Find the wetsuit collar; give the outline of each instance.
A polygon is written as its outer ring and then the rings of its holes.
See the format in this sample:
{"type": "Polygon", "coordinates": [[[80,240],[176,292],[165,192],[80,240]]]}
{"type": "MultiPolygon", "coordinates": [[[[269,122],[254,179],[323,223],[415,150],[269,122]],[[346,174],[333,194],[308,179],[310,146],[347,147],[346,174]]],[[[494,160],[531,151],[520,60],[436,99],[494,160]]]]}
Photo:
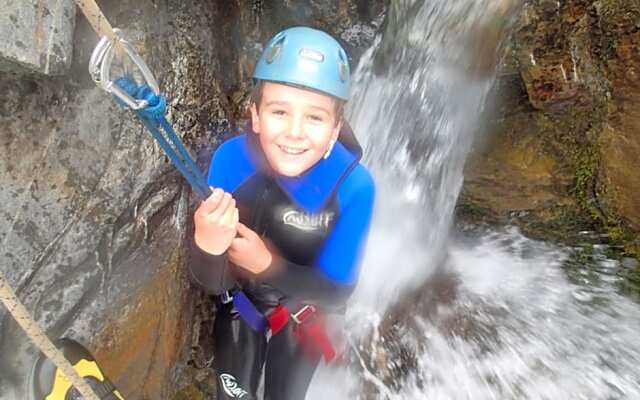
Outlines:
{"type": "Polygon", "coordinates": [[[340,141],[336,142],[329,157],[318,161],[315,165],[298,177],[289,177],[278,175],[271,169],[254,134],[248,133],[250,150],[257,167],[272,177],[288,196],[308,212],[317,212],[325,206],[340,183],[348,173],[359,161],[359,157],[350,152],[340,141]]]}

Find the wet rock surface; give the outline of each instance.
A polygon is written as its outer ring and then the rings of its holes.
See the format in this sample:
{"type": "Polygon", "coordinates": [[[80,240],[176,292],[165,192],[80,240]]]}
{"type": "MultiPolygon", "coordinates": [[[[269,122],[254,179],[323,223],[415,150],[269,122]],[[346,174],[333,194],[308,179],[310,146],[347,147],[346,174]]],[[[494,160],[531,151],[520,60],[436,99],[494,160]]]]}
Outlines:
{"type": "Polygon", "coordinates": [[[640,7],[636,1],[595,1],[575,0],[564,2],[538,0],[527,3],[511,41],[509,54],[505,60],[496,89],[498,117],[491,123],[466,166],[466,181],[459,209],[461,214],[483,220],[517,223],[535,236],[559,238],[582,229],[600,229],[608,233],[613,240],[625,243],[626,251],[637,254],[640,211],[636,200],[640,192],[640,182],[634,173],[640,166],[636,155],[640,141],[638,79],[636,72],[640,66],[638,43],[640,39],[640,7]]]}
{"type": "Polygon", "coordinates": [[[26,0],[19,1],[3,0],[0,4],[0,53],[0,71],[11,71],[23,73],[39,73],[49,75],[60,75],[66,73],[70,67],[72,55],[72,41],[75,17],[75,5],[73,0],[58,0],[54,1],[26,0]]]}
{"type": "MultiPolygon", "coordinates": [[[[210,301],[189,285],[185,270],[185,243],[190,233],[190,208],[196,201],[161,151],[130,113],[121,109],[90,81],[86,68],[91,50],[98,40],[82,16],[77,17],[74,36],[73,62],[67,75],[54,77],[7,73],[0,75],[1,100],[0,105],[0,142],[4,148],[0,157],[1,241],[0,267],[22,300],[52,338],[70,336],[88,346],[127,399],[170,398],[179,386],[188,386],[181,392],[192,398],[214,391],[207,372],[212,350],[209,328],[213,319],[210,301]],[[189,372],[201,377],[193,384],[189,372]]],[[[353,55],[352,66],[371,41],[383,18],[384,2],[341,1],[292,3],[287,1],[182,2],[102,1],[98,3],[113,25],[121,28],[155,73],[169,104],[169,119],[204,167],[215,145],[242,124],[253,62],[263,43],[276,32],[290,25],[313,25],[327,30],[342,40],[353,55]]],[[[25,398],[26,375],[38,353],[4,310],[0,309],[0,400],[25,398]]]]}

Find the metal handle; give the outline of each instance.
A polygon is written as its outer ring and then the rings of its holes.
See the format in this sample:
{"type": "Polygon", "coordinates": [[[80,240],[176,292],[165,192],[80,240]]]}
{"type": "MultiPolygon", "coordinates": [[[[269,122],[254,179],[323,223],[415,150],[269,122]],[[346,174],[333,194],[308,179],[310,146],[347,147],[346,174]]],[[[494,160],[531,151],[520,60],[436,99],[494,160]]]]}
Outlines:
{"type": "Polygon", "coordinates": [[[148,105],[147,101],[135,99],[111,80],[110,75],[110,70],[114,55],[114,51],[116,44],[120,45],[123,50],[129,57],[140,71],[146,83],[156,95],[160,94],[159,86],[155,78],[145,62],[136,51],[131,43],[122,38],[120,29],[113,29],[119,38],[112,40],[103,35],[91,56],[88,69],[93,81],[101,88],[117,97],[134,110],[142,109],[148,105]]]}
{"type": "Polygon", "coordinates": [[[300,324],[302,323],[310,317],[317,311],[315,307],[312,305],[304,305],[302,308],[295,313],[291,314],[291,317],[295,323],[299,325],[300,324]]]}

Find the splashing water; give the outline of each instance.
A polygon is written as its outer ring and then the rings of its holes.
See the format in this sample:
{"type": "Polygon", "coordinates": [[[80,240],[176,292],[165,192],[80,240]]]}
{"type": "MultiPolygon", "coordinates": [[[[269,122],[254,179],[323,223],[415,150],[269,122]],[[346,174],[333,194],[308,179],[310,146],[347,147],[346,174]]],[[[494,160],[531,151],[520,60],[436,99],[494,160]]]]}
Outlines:
{"type": "Polygon", "coordinates": [[[398,0],[392,2],[385,32],[364,56],[356,74],[350,121],[366,147],[367,162],[375,177],[378,189],[375,218],[360,280],[347,316],[350,367],[320,367],[306,398],[315,399],[640,399],[640,346],[635,338],[640,330],[640,305],[619,293],[619,263],[599,253],[585,261],[574,250],[527,239],[513,227],[452,241],[449,232],[456,200],[462,184],[464,161],[494,78],[495,65],[511,19],[519,4],[467,0],[422,2],[398,0]],[[494,64],[481,59],[494,58],[494,64]]]}
{"type": "MultiPolygon", "coordinates": [[[[636,339],[640,326],[640,305],[619,293],[621,263],[606,257],[598,246],[586,260],[580,249],[563,248],[531,240],[523,236],[513,227],[502,231],[486,232],[480,237],[450,245],[444,272],[433,274],[428,285],[419,293],[401,304],[382,321],[369,319],[370,336],[354,344],[357,357],[348,374],[338,375],[336,370],[321,371],[319,380],[339,382],[334,399],[640,399],[640,373],[635,366],[640,360],[640,346],[636,339]]],[[[320,398],[317,386],[311,399],[320,398]]],[[[351,321],[363,325],[363,319],[351,321]]]]}

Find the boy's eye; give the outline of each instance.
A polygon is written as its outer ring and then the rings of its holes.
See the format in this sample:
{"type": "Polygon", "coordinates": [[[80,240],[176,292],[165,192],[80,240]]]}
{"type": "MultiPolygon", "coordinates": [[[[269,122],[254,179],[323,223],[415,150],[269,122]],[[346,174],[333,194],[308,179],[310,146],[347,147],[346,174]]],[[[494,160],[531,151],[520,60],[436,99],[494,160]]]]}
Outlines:
{"type": "Polygon", "coordinates": [[[284,116],[286,115],[286,111],[282,110],[274,110],[273,109],[272,114],[279,116],[284,116]]]}
{"type": "Polygon", "coordinates": [[[308,117],[311,121],[316,122],[321,122],[325,119],[322,116],[318,115],[309,115],[308,117]]]}

